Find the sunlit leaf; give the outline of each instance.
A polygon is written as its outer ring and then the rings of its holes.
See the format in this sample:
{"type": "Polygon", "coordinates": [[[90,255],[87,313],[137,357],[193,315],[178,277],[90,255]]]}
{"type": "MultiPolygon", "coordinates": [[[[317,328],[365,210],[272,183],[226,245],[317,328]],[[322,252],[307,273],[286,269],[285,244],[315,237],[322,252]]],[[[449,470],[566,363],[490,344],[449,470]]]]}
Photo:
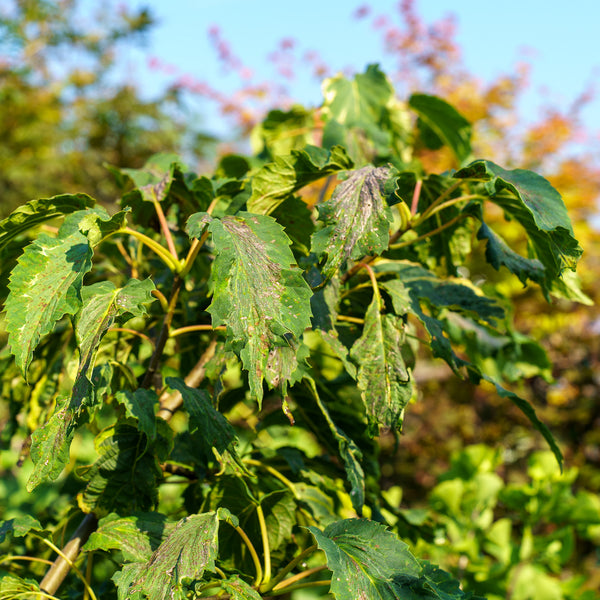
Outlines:
{"type": "Polygon", "coordinates": [[[353,163],[341,147],[333,147],[330,152],[314,146],[308,146],[302,150],[293,150],[289,155],[277,156],[274,161],[261,168],[254,176],[252,180],[252,194],[247,204],[249,211],[258,214],[270,214],[288,197],[310,183],[337,172],[353,168],[353,163]]]}
{"type": "Polygon", "coordinates": [[[87,237],[92,247],[96,246],[105,238],[111,234],[125,227],[127,223],[126,217],[129,209],[118,212],[111,216],[103,207],[98,206],[90,209],[78,211],[68,215],[64,220],[59,230],[58,237],[65,237],[78,230],[87,237]]]}
{"type": "Polygon", "coordinates": [[[6,301],[6,328],[9,334],[9,344],[14,355],[16,363],[24,376],[32,359],[33,352],[41,337],[49,333],[59,319],[66,315],[74,315],[82,304],[79,296],[84,274],[91,269],[92,250],[86,237],[77,231],[64,238],[52,238],[42,233],[38,239],[27,246],[11,274],[9,286],[10,293],[6,301]]]}
{"type": "Polygon", "coordinates": [[[118,550],[122,552],[125,561],[142,562],[149,561],[153,553],[173,527],[174,523],[168,523],[165,516],[156,512],[149,512],[145,513],[135,513],[131,516],[121,517],[114,512],[99,520],[98,527],[90,536],[83,548],[84,551],[105,550],[118,550]]]}
{"type": "Polygon", "coordinates": [[[96,204],[94,199],[85,194],[65,194],[49,198],[32,200],[14,210],[10,215],[0,222],[0,250],[6,246],[12,239],[49,220],[77,211],[92,207],[96,204]]]}
{"type": "Polygon", "coordinates": [[[33,531],[37,533],[45,533],[44,529],[39,522],[39,521],[30,515],[24,515],[19,517],[13,518],[0,522],[0,543],[4,542],[9,534],[14,537],[22,537],[33,531]]]}
{"type": "Polygon", "coordinates": [[[363,333],[352,347],[350,356],[358,366],[357,381],[365,407],[371,430],[377,434],[380,427],[401,430],[404,409],[411,397],[413,391],[410,374],[402,356],[402,347],[405,342],[402,321],[397,315],[381,314],[379,294],[375,294],[366,312],[363,333]]]}
{"type": "Polygon", "coordinates": [[[213,326],[226,325],[229,345],[239,354],[248,373],[251,393],[260,404],[263,396],[262,382],[268,367],[271,372],[270,378],[273,383],[276,375],[284,394],[288,381],[298,365],[298,354],[301,350],[300,339],[304,330],[310,323],[310,297],[312,293],[295,262],[289,247],[289,240],[281,227],[270,217],[243,213],[217,220],[200,213],[191,217],[187,228],[192,237],[199,236],[208,221],[216,252],[210,280],[213,298],[208,310],[213,318],[213,326]],[[268,362],[275,352],[278,357],[278,366],[268,362]],[[285,351],[276,351],[281,346],[285,351]]]}
{"type": "Polygon", "coordinates": [[[382,524],[364,519],[347,519],[330,524],[323,532],[315,527],[309,527],[318,545],[326,553],[327,565],[332,572],[331,586],[330,590],[337,600],[355,600],[359,598],[367,600],[416,600],[420,599],[435,600],[467,600],[475,598],[473,594],[461,591],[458,581],[452,579],[450,575],[427,563],[421,564],[409,551],[407,545],[399,539],[382,524]]]}
{"type": "Polygon", "coordinates": [[[236,575],[226,580],[220,581],[219,583],[221,587],[225,592],[225,593],[230,595],[231,600],[261,600],[261,597],[257,591],[252,588],[249,584],[243,581],[240,577],[236,575]]]}
{"type": "Polygon", "coordinates": [[[149,559],[144,570],[133,580],[131,592],[142,591],[151,599],[184,598],[184,580],[195,580],[201,578],[205,570],[214,571],[218,548],[218,539],[219,517],[217,511],[189,516],[179,521],[149,559]]]}
{"type": "Polygon", "coordinates": [[[325,279],[329,279],[350,259],[357,259],[372,254],[378,254],[387,249],[389,242],[389,229],[392,217],[382,191],[390,173],[388,167],[364,167],[350,173],[349,177],[335,188],[332,198],[319,206],[319,217],[325,224],[324,228],[313,235],[312,249],[319,257],[325,256],[326,260],[322,270],[325,279]]]}
{"type": "Polygon", "coordinates": [[[3,573],[0,577],[0,600],[14,600],[17,598],[33,598],[42,596],[38,582],[32,579],[26,579],[14,574],[8,573],[3,573]]]}

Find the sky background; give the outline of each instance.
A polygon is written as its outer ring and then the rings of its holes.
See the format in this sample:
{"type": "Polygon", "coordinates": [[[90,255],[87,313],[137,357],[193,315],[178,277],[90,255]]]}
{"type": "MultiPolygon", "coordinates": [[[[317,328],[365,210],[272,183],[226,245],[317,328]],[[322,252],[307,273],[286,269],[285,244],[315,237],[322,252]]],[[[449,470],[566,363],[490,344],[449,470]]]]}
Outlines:
{"type": "MultiPolygon", "coordinates": [[[[276,80],[275,71],[268,58],[282,38],[294,38],[298,57],[312,49],[317,50],[328,65],[336,71],[350,67],[357,73],[370,63],[379,62],[384,70],[391,63],[384,53],[381,34],[374,30],[369,20],[357,20],[353,15],[358,7],[368,3],[374,13],[391,15],[398,24],[397,1],[307,0],[292,2],[281,0],[128,0],[129,6],[149,6],[158,22],[143,49],[129,49],[125,58],[129,76],[134,78],[150,96],[182,75],[207,81],[227,94],[239,84],[239,79],[225,74],[208,39],[207,32],[211,26],[218,26],[234,53],[262,79],[276,80]],[[148,65],[149,57],[156,57],[164,65],[172,65],[176,73],[169,74],[148,65]]],[[[416,0],[416,9],[427,24],[452,13],[456,17],[457,39],[466,69],[484,81],[491,81],[501,74],[510,73],[516,63],[524,58],[532,64],[531,84],[523,99],[522,113],[527,121],[534,121],[544,103],[565,107],[593,83],[599,94],[583,111],[584,122],[596,140],[600,126],[600,3],[596,0],[503,0],[502,4],[470,0],[416,0]]],[[[297,78],[291,85],[293,97],[306,104],[320,104],[321,96],[319,83],[304,68],[305,76],[297,78]]],[[[205,129],[226,135],[231,126],[209,102],[194,99],[205,129]]]]}

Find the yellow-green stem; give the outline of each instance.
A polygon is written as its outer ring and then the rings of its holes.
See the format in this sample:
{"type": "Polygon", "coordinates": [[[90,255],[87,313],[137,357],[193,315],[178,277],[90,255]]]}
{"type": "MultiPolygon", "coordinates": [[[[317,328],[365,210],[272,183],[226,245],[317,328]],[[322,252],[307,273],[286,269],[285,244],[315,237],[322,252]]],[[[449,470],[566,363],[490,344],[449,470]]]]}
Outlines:
{"type": "Polygon", "coordinates": [[[264,568],[263,583],[268,584],[271,578],[271,564],[270,547],[268,537],[268,532],[264,515],[264,513],[260,504],[256,505],[256,511],[259,522],[263,547],[264,568]]]}
{"type": "Polygon", "coordinates": [[[348,316],[342,315],[338,315],[337,318],[338,321],[342,321],[347,322],[359,324],[364,324],[364,320],[363,318],[359,318],[348,316]]]}
{"type": "MultiPolygon", "coordinates": [[[[318,544],[314,544],[303,551],[297,556],[293,559],[284,567],[280,571],[270,582],[269,589],[273,589],[277,587],[279,583],[283,580],[286,575],[290,572],[299,564],[318,550],[318,544]]],[[[262,590],[263,592],[269,590],[262,590]]]]}
{"type": "Polygon", "coordinates": [[[170,333],[170,337],[176,337],[180,335],[197,331],[207,331],[226,330],[226,326],[220,326],[214,327],[209,324],[201,324],[195,325],[182,327],[174,330],[170,333]]]}
{"type": "Polygon", "coordinates": [[[80,580],[92,600],[98,600],[93,590],[88,583],[85,577],[81,572],[79,568],[55,545],[52,542],[41,536],[36,536],[45,544],[48,546],[66,562],[80,580]]]}
{"type": "Polygon", "coordinates": [[[241,527],[232,525],[244,542],[249,551],[255,567],[256,572],[256,576],[254,584],[255,586],[259,586],[263,579],[263,575],[262,566],[259,558],[255,548],[251,541],[245,532],[241,527]]]}
{"type": "Polygon", "coordinates": [[[252,459],[246,459],[243,463],[261,468],[265,470],[278,479],[293,493],[296,498],[298,498],[298,494],[296,489],[293,483],[277,470],[271,466],[263,464],[259,461],[252,459]]]}
{"type": "Polygon", "coordinates": [[[273,591],[277,591],[286,588],[291,585],[307,577],[323,570],[328,567],[325,565],[321,565],[304,571],[292,576],[273,587],[273,591]]]}
{"type": "Polygon", "coordinates": [[[398,249],[409,246],[417,242],[421,241],[439,233],[446,229],[450,227],[458,221],[470,215],[460,214],[454,218],[435,229],[405,242],[401,242],[393,244],[389,247],[392,249],[398,249]]]}
{"type": "Polygon", "coordinates": [[[126,227],[118,231],[131,235],[134,237],[153,251],[165,264],[172,272],[177,273],[181,271],[181,264],[173,258],[173,257],[163,246],[144,234],[128,227],[126,227]]]}

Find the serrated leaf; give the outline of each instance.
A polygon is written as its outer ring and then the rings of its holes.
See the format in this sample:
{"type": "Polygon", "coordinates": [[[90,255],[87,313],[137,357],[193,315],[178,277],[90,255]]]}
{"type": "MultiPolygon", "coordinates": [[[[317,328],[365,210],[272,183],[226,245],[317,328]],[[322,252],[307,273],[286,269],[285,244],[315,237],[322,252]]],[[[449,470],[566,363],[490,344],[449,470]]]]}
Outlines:
{"type": "Polygon", "coordinates": [[[92,247],[96,246],[107,236],[124,228],[127,224],[127,215],[129,208],[118,212],[111,216],[103,207],[99,206],[90,209],[78,211],[68,215],[64,220],[59,230],[58,237],[65,237],[78,230],[87,237],[92,247]]]}
{"type": "Polygon", "coordinates": [[[388,248],[389,240],[389,229],[392,217],[384,196],[383,189],[390,173],[387,167],[376,167],[367,166],[352,172],[347,179],[337,186],[330,200],[319,206],[319,217],[326,226],[312,236],[312,249],[319,257],[327,256],[322,271],[325,280],[329,279],[350,259],[358,259],[371,254],[379,254],[388,248]]]}
{"type": "MultiPolygon", "coordinates": [[[[158,153],[149,158],[143,167],[139,169],[123,168],[117,170],[122,174],[128,177],[134,184],[138,188],[160,184],[166,175],[172,176],[174,169],[182,170],[183,166],[179,156],[172,153],[158,153]]],[[[148,196],[143,198],[148,201],[153,201],[154,197],[148,196]]],[[[163,196],[159,201],[165,197],[163,196]]]]}
{"type": "Polygon", "coordinates": [[[213,326],[226,325],[229,346],[240,355],[245,369],[249,371],[249,382],[252,395],[261,403],[263,395],[262,385],[271,353],[278,347],[295,350],[278,353],[280,361],[275,374],[271,365],[271,381],[276,376],[284,394],[289,379],[298,366],[298,353],[301,349],[300,339],[305,328],[310,325],[310,298],[312,293],[299,268],[294,265],[295,260],[289,248],[290,241],[280,226],[270,217],[241,212],[234,217],[230,216],[212,220],[203,215],[193,216],[188,223],[189,234],[194,237],[200,236],[207,219],[213,238],[216,256],[209,279],[214,298],[207,310],[212,316],[213,326]]]}
{"type": "Polygon", "coordinates": [[[225,580],[219,582],[225,593],[230,595],[231,600],[261,600],[261,597],[257,591],[253,589],[250,585],[243,581],[239,576],[235,575],[225,580]]]}
{"type": "Polygon", "coordinates": [[[340,144],[348,149],[350,156],[360,165],[395,156],[404,162],[410,161],[411,153],[408,142],[409,117],[405,109],[396,98],[394,88],[388,77],[375,65],[369,65],[364,73],[356,74],[352,80],[340,75],[325,80],[322,85],[324,100],[321,111],[325,124],[323,132],[323,147],[330,147],[335,144],[340,144]]]}
{"type": "Polygon", "coordinates": [[[401,541],[382,524],[364,519],[348,519],[332,523],[322,533],[317,527],[308,527],[320,548],[325,551],[328,566],[332,571],[332,580],[330,591],[337,600],[354,600],[358,598],[366,600],[470,600],[483,600],[461,590],[458,581],[453,580],[449,574],[426,562],[422,565],[409,551],[407,544],[401,541]]]}
{"type": "Polygon", "coordinates": [[[288,155],[276,156],[274,162],[267,164],[258,171],[252,179],[252,194],[247,202],[248,210],[253,213],[267,215],[271,213],[288,197],[310,183],[337,172],[353,168],[353,163],[341,147],[333,147],[330,152],[315,146],[308,146],[301,150],[294,150],[288,155]]]}
{"type": "Polygon", "coordinates": [[[0,576],[0,600],[14,600],[17,598],[33,598],[42,596],[38,582],[32,579],[25,579],[11,573],[5,573],[0,576]]]}
{"type": "Polygon", "coordinates": [[[23,516],[10,519],[0,523],[0,543],[4,542],[9,534],[15,537],[22,537],[26,535],[31,531],[35,531],[37,533],[44,533],[46,532],[37,519],[34,518],[30,515],[23,515],[23,516]]]}
{"type": "Polygon", "coordinates": [[[219,518],[216,512],[188,516],[178,522],[167,537],[155,551],[143,570],[132,583],[130,592],[143,591],[150,600],[163,600],[171,598],[184,598],[183,592],[184,580],[196,580],[202,577],[205,570],[214,572],[218,549],[218,538],[219,518]]]}
{"type": "Polygon", "coordinates": [[[189,423],[188,430],[195,448],[206,461],[214,458],[213,449],[214,447],[220,455],[227,452],[236,457],[235,443],[237,439],[234,429],[224,416],[212,406],[208,393],[202,389],[189,388],[180,378],[167,377],[166,382],[169,387],[180,392],[182,396],[185,409],[189,416],[189,423]]]}
{"type": "Polygon", "coordinates": [[[96,450],[99,456],[94,464],[78,470],[78,475],[84,480],[88,482],[85,490],[77,496],[79,505],[85,512],[107,513],[112,512],[124,513],[148,510],[154,506],[158,497],[157,486],[162,477],[162,472],[158,464],[166,459],[171,449],[171,440],[172,432],[167,424],[159,421],[156,438],[152,443],[147,436],[128,424],[121,424],[104,430],[95,440],[96,450]]]}
{"type": "Polygon", "coordinates": [[[79,295],[84,275],[91,269],[92,250],[86,237],[78,231],[64,238],[52,238],[42,233],[38,239],[26,247],[10,277],[9,288],[10,292],[5,304],[6,316],[6,328],[9,335],[9,344],[17,365],[24,377],[32,360],[33,352],[41,337],[51,332],[57,321],[67,314],[72,315],[78,311],[81,305],[79,295]]]}
{"type": "Polygon", "coordinates": [[[80,210],[93,207],[96,200],[85,194],[65,194],[43,199],[32,200],[19,207],[6,218],[0,222],[0,250],[7,246],[11,240],[46,221],[80,210]]]}
{"type": "Polygon", "coordinates": [[[118,600],[147,600],[148,596],[141,591],[131,592],[131,586],[133,582],[143,575],[146,569],[146,563],[134,562],[125,564],[121,570],[114,573],[111,579],[117,587],[117,596],[118,600]]]}
{"type": "Polygon", "coordinates": [[[404,409],[411,397],[413,392],[410,374],[402,357],[402,347],[405,342],[402,321],[400,317],[388,314],[382,314],[380,308],[381,301],[378,292],[374,297],[366,312],[363,333],[351,348],[350,356],[358,366],[357,383],[360,390],[371,430],[374,434],[378,433],[380,427],[397,431],[401,429],[404,409]]]}
{"type": "Polygon", "coordinates": [[[147,513],[137,513],[127,517],[121,517],[114,512],[99,520],[98,528],[92,534],[82,549],[86,551],[103,550],[121,550],[125,561],[140,562],[149,561],[153,553],[168,534],[174,525],[166,522],[166,517],[160,513],[151,512],[147,513]]]}
{"type": "Polygon", "coordinates": [[[420,116],[416,126],[420,129],[421,137],[427,147],[435,150],[445,144],[452,150],[459,163],[463,163],[471,154],[471,147],[470,143],[472,126],[453,106],[438,97],[422,94],[412,94],[407,104],[420,116]]]}
{"type": "Polygon", "coordinates": [[[152,390],[148,390],[143,388],[139,388],[133,392],[127,391],[120,391],[115,394],[115,401],[124,406],[126,416],[135,419],[138,423],[138,427],[139,431],[146,434],[152,441],[156,435],[156,425],[155,406],[158,401],[158,395],[152,390]]]}
{"type": "MultiPolygon", "coordinates": [[[[560,278],[565,269],[575,270],[576,264],[583,251],[574,237],[571,222],[561,196],[547,180],[533,172],[520,169],[506,170],[490,161],[479,160],[458,171],[453,177],[484,181],[490,200],[502,208],[507,216],[519,222],[526,232],[530,242],[530,258],[537,258],[545,267],[545,278],[541,285],[546,296],[551,292],[553,282],[560,278]]],[[[507,267],[511,263],[503,262],[507,267]]]]}
{"type": "Polygon", "coordinates": [[[312,218],[311,212],[307,207],[306,203],[296,196],[289,196],[270,214],[278,223],[284,227],[286,234],[292,242],[292,248],[300,252],[306,256],[310,253],[310,239],[315,227],[312,218]]]}

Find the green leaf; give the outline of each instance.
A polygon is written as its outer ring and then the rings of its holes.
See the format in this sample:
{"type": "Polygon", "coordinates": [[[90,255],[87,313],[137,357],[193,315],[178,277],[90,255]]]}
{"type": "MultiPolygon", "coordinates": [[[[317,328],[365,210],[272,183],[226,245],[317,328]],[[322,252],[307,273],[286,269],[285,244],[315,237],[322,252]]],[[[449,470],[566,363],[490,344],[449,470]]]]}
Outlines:
{"type": "Polygon", "coordinates": [[[310,389],[312,395],[316,402],[328,425],[330,430],[338,444],[340,456],[344,465],[348,482],[350,485],[350,497],[354,508],[359,515],[362,514],[362,510],[365,500],[365,478],[364,471],[361,465],[362,454],[356,443],[339,428],[332,418],[327,407],[320,397],[315,381],[309,376],[305,376],[304,381],[310,389]]]}
{"type": "Polygon", "coordinates": [[[10,573],[2,573],[0,576],[0,600],[14,600],[17,598],[30,598],[43,597],[39,586],[38,582],[32,579],[26,579],[10,573]]]}
{"type": "Polygon", "coordinates": [[[108,236],[124,228],[127,224],[127,217],[128,209],[120,211],[111,216],[103,207],[100,206],[89,209],[75,212],[67,216],[64,220],[59,230],[58,237],[65,237],[75,231],[79,231],[87,237],[92,247],[96,246],[108,236]]]}
{"type": "Polygon", "coordinates": [[[254,128],[251,133],[251,142],[254,154],[264,158],[269,158],[289,154],[295,150],[300,151],[310,144],[314,144],[314,118],[312,110],[308,110],[297,104],[286,111],[278,110],[270,110],[265,119],[254,128]]]}
{"type": "Polygon", "coordinates": [[[330,524],[323,532],[315,527],[308,527],[320,548],[325,551],[328,566],[332,571],[332,581],[330,590],[337,600],[354,600],[358,598],[369,600],[415,600],[419,599],[436,600],[466,600],[476,598],[471,594],[461,590],[458,582],[449,575],[438,568],[426,562],[422,565],[408,550],[408,546],[387,529],[384,525],[364,519],[347,519],[330,524]]]}
{"type": "Polygon", "coordinates": [[[325,227],[312,236],[312,249],[319,257],[326,255],[326,260],[322,270],[325,279],[329,279],[350,259],[358,259],[371,254],[379,254],[388,248],[389,240],[389,229],[392,219],[391,212],[385,200],[383,189],[390,174],[388,167],[373,167],[367,166],[352,172],[347,179],[337,186],[330,200],[319,206],[319,218],[325,223],[325,227]]]}
{"type": "Polygon", "coordinates": [[[180,392],[182,396],[185,409],[189,416],[188,430],[195,448],[206,461],[214,458],[213,447],[220,455],[228,451],[232,456],[237,457],[235,445],[237,439],[233,428],[226,418],[212,406],[207,390],[190,388],[179,378],[167,377],[166,382],[169,387],[180,392]]]}
{"type": "Polygon", "coordinates": [[[156,436],[156,427],[155,406],[158,401],[158,395],[152,390],[138,388],[134,392],[126,391],[120,391],[115,394],[115,400],[124,407],[126,416],[134,419],[138,421],[138,427],[139,431],[147,435],[149,439],[153,440],[156,436]]]}
{"type": "MultiPolygon", "coordinates": [[[[143,188],[148,185],[148,192],[143,195],[145,201],[153,201],[154,199],[150,187],[164,183],[165,176],[170,177],[168,183],[170,184],[173,176],[173,172],[177,169],[181,170],[184,168],[178,155],[171,153],[158,153],[149,158],[143,167],[139,169],[123,168],[117,170],[121,173],[126,176],[132,181],[136,188],[143,188]]],[[[158,190],[158,195],[157,200],[160,201],[166,196],[165,190],[158,190]]]]}
{"type": "Polygon", "coordinates": [[[231,600],[261,600],[261,597],[257,591],[253,589],[250,585],[243,581],[239,576],[235,575],[226,580],[218,581],[225,593],[230,595],[231,600]]]}
{"type": "Polygon", "coordinates": [[[0,543],[4,542],[8,535],[16,537],[22,537],[33,531],[37,533],[46,533],[38,520],[29,515],[25,515],[0,522],[0,543]]]}
{"type": "Polygon", "coordinates": [[[218,549],[218,539],[219,517],[217,511],[189,516],[179,521],[147,562],[145,567],[132,583],[131,592],[142,591],[152,600],[162,600],[168,598],[184,598],[185,582],[200,579],[206,570],[214,572],[218,549]]]}
{"type": "Polygon", "coordinates": [[[79,295],[84,275],[91,269],[92,250],[86,237],[78,231],[64,238],[52,238],[42,233],[38,239],[26,247],[10,277],[9,289],[10,293],[5,303],[6,317],[6,326],[9,336],[9,344],[17,365],[25,378],[35,349],[41,337],[52,331],[56,322],[66,314],[73,315],[79,310],[81,303],[79,295]]]}
{"type": "Polygon", "coordinates": [[[128,424],[122,423],[106,429],[97,436],[95,444],[99,457],[93,465],[79,469],[78,474],[82,479],[88,482],[86,488],[78,497],[78,503],[85,512],[107,513],[112,511],[124,514],[134,511],[147,511],[156,504],[158,497],[157,486],[163,475],[159,463],[166,459],[171,449],[172,431],[166,423],[159,421],[157,425],[157,437],[152,443],[147,436],[128,424]]]}
{"type": "Polygon", "coordinates": [[[402,357],[402,347],[405,343],[402,319],[394,315],[382,314],[380,306],[381,300],[377,292],[366,312],[363,333],[352,347],[350,356],[358,366],[357,381],[365,407],[371,431],[376,434],[381,426],[396,431],[401,430],[404,410],[412,395],[413,391],[410,374],[402,357]]]}
{"type": "Polygon", "coordinates": [[[270,214],[278,223],[284,227],[286,234],[292,242],[292,248],[302,253],[303,255],[308,256],[310,252],[310,239],[315,227],[312,218],[311,212],[307,207],[306,203],[296,196],[289,196],[270,214]]]}
{"type": "Polygon", "coordinates": [[[82,549],[86,551],[103,550],[121,550],[125,561],[142,562],[149,561],[153,553],[175,524],[166,522],[166,517],[160,513],[152,512],[139,512],[127,517],[121,517],[115,513],[111,513],[99,521],[97,530],[92,533],[82,549]]]}
{"type": "Polygon", "coordinates": [[[65,194],[45,199],[32,200],[19,207],[5,219],[0,222],[0,250],[7,246],[10,241],[46,221],[80,210],[93,207],[96,200],[85,194],[65,194]]]}
{"type": "Polygon", "coordinates": [[[419,115],[417,126],[420,131],[421,137],[427,148],[435,150],[446,144],[455,155],[459,163],[462,163],[471,156],[471,124],[452,106],[438,97],[422,94],[412,94],[407,104],[419,115]]]}
{"type": "Polygon", "coordinates": [[[207,310],[212,316],[213,326],[226,325],[229,346],[241,357],[244,367],[248,370],[251,395],[261,404],[263,394],[262,383],[268,367],[271,383],[277,381],[285,395],[288,381],[298,367],[298,354],[303,352],[300,339],[305,328],[310,325],[310,297],[312,293],[294,259],[289,247],[290,242],[280,225],[268,216],[240,213],[234,217],[226,216],[219,220],[201,214],[193,215],[188,223],[189,234],[194,237],[200,236],[206,221],[213,236],[216,254],[210,277],[213,300],[207,310]]]}
{"type": "Polygon", "coordinates": [[[325,80],[322,86],[324,101],[321,111],[326,123],[323,132],[323,147],[339,144],[347,148],[350,155],[360,166],[393,156],[404,162],[409,162],[412,157],[408,143],[409,133],[409,117],[405,109],[396,98],[392,83],[377,65],[369,65],[364,73],[358,74],[351,80],[341,75],[325,80]]]}
{"type": "Polygon", "coordinates": [[[248,210],[253,213],[266,215],[271,213],[288,197],[310,183],[340,171],[347,170],[353,168],[353,163],[341,147],[333,147],[330,152],[314,146],[308,146],[302,150],[294,150],[288,155],[276,156],[274,161],[261,168],[252,179],[252,194],[247,203],[248,210]]]}
{"type": "Polygon", "coordinates": [[[29,493],[43,481],[48,479],[55,480],[69,461],[69,449],[76,429],[79,423],[76,412],[70,409],[68,398],[58,399],[54,413],[47,423],[32,433],[32,444],[30,454],[34,465],[34,469],[27,482],[27,488],[29,493]]]}
{"type": "MultiPolygon", "coordinates": [[[[565,269],[575,270],[577,262],[583,251],[574,237],[571,222],[561,196],[546,179],[530,171],[520,169],[506,170],[490,161],[479,160],[458,171],[453,177],[485,181],[485,191],[493,202],[502,208],[508,218],[516,220],[525,230],[530,242],[530,259],[538,259],[545,268],[545,279],[540,283],[546,296],[552,291],[552,283],[559,279],[565,269]]],[[[513,261],[506,259],[506,253],[499,254],[498,244],[493,240],[489,255],[499,264],[514,268],[515,256],[507,255],[513,261]]],[[[529,272],[523,270],[523,263],[517,262],[517,272],[522,281],[523,276],[529,277],[529,272]]],[[[488,231],[484,229],[481,234],[485,237],[488,231]]]]}

